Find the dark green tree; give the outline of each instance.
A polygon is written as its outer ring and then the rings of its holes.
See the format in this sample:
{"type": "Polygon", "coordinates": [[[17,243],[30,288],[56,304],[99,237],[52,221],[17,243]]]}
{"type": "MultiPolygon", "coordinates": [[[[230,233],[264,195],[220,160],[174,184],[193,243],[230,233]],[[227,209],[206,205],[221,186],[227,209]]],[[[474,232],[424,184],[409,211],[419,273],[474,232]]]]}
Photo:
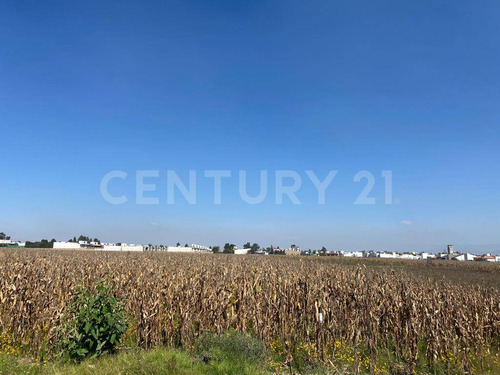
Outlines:
{"type": "Polygon", "coordinates": [[[234,250],[235,246],[234,244],[226,243],[224,246],[223,254],[224,253],[229,253],[234,254],[234,250]]]}
{"type": "Polygon", "coordinates": [[[250,249],[249,253],[254,254],[258,252],[260,248],[260,245],[256,243],[254,243],[250,248],[250,249]]]}

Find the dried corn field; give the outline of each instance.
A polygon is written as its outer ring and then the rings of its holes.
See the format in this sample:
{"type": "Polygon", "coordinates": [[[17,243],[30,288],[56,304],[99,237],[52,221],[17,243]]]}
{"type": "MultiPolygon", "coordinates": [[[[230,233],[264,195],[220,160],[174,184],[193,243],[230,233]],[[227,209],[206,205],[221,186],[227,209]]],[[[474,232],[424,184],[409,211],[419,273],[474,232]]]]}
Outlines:
{"type": "MultiPolygon", "coordinates": [[[[356,369],[364,364],[370,372],[391,371],[383,361],[403,362],[409,370],[422,366],[432,369],[439,363],[464,371],[475,371],[485,365],[484,361],[498,360],[498,345],[500,338],[500,290],[473,285],[463,285],[432,279],[404,270],[342,263],[336,260],[300,257],[270,256],[180,255],[147,253],[125,254],[87,252],[9,250],[0,250],[0,334],[9,345],[36,353],[50,348],[58,316],[70,300],[73,286],[80,284],[91,284],[100,279],[112,280],[116,285],[117,295],[126,299],[127,308],[132,316],[132,327],[126,335],[144,348],[162,345],[190,347],[197,336],[204,331],[222,332],[232,329],[247,331],[263,339],[272,350],[281,351],[290,362],[301,351],[310,357],[333,365],[341,360],[356,369]]],[[[499,272],[497,266],[486,270],[496,276],[499,272]]]]}

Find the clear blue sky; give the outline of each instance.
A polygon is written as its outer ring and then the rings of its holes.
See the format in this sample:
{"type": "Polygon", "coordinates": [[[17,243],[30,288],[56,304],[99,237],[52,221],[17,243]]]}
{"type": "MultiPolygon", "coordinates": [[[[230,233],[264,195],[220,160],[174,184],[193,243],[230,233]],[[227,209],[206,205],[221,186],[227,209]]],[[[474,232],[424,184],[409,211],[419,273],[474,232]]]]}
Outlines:
{"type": "Polygon", "coordinates": [[[400,250],[441,250],[450,242],[459,250],[500,250],[499,220],[500,100],[500,3],[496,1],[246,1],[46,1],[40,2],[11,0],[0,3],[0,127],[1,131],[0,184],[0,229],[19,241],[53,237],[62,240],[84,233],[110,242],[161,243],[242,244],[247,241],[284,247],[294,243],[304,248],[400,250]],[[297,194],[302,203],[275,205],[272,185],[267,199],[261,205],[246,205],[238,196],[238,171],[248,169],[250,192],[257,192],[259,170],[268,170],[272,181],[276,169],[295,169],[303,178],[303,187],[297,194]],[[166,204],[166,169],[174,169],[186,182],[189,169],[198,171],[198,198],[196,206],[179,200],[173,205],[166,204]],[[135,170],[158,169],[157,191],[146,195],[159,197],[160,205],[135,205],[135,170]],[[111,170],[123,170],[129,175],[126,181],[114,180],[109,189],[114,195],[126,194],[129,199],[124,205],[111,205],[102,198],[98,187],[103,176],[111,170]],[[322,179],[330,169],[339,171],[327,192],[325,206],[315,203],[316,192],[303,172],[310,168],[322,179]],[[376,178],[371,196],[378,198],[375,205],[353,205],[364,184],[352,180],[357,171],[370,170],[376,178]],[[234,176],[223,183],[222,205],[213,205],[211,181],[203,178],[204,169],[229,169],[234,176]],[[381,170],[393,170],[394,205],[385,205],[381,170]]]}

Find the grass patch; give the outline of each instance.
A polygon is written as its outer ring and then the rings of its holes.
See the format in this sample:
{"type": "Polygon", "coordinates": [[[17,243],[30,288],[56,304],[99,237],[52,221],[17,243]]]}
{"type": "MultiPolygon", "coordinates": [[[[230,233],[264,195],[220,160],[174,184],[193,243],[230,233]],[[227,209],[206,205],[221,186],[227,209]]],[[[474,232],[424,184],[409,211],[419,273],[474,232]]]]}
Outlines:
{"type": "Polygon", "coordinates": [[[220,335],[208,332],[201,335],[197,340],[195,344],[195,353],[204,363],[217,362],[227,360],[234,362],[264,363],[266,358],[266,351],[264,343],[260,340],[248,334],[236,331],[231,331],[220,335]]]}
{"type": "Polygon", "coordinates": [[[43,364],[33,363],[4,354],[0,355],[0,374],[19,375],[23,374],[30,375],[108,375],[124,374],[137,375],[155,375],[222,374],[242,374],[255,375],[267,373],[260,363],[256,364],[240,359],[234,361],[227,355],[222,358],[205,363],[189,352],[163,348],[159,348],[147,351],[138,349],[122,351],[114,355],[110,355],[89,359],[79,363],[73,363],[51,362],[43,364]]]}

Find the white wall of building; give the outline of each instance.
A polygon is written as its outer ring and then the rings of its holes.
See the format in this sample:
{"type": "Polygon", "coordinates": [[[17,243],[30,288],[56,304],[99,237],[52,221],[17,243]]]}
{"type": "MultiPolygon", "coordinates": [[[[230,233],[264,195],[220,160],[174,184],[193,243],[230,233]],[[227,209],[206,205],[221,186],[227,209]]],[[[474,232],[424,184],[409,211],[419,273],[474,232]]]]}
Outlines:
{"type": "Polygon", "coordinates": [[[121,247],[121,251],[137,251],[141,252],[144,251],[144,246],[140,245],[130,244],[131,245],[126,244],[122,244],[121,247]]]}
{"type": "MultiPolygon", "coordinates": [[[[111,251],[143,251],[143,245],[131,245],[123,244],[120,246],[113,244],[105,244],[99,247],[94,250],[111,251]]],[[[92,247],[89,248],[85,241],[80,241],[83,243],[67,242],[54,242],[53,247],[55,249],[88,249],[92,250],[92,247]]]]}
{"type": "Polygon", "coordinates": [[[211,247],[201,245],[193,244],[192,243],[191,247],[193,250],[197,250],[210,252],[213,251],[209,248],[211,247]]]}
{"type": "Polygon", "coordinates": [[[167,246],[167,252],[176,252],[183,253],[192,252],[196,252],[190,247],[186,247],[178,246],[180,247],[174,246],[167,246]]]}
{"type": "Polygon", "coordinates": [[[102,250],[105,251],[121,251],[122,249],[122,247],[117,245],[103,245],[102,250]]]}
{"type": "Polygon", "coordinates": [[[379,253],[377,254],[379,258],[388,258],[393,259],[397,257],[396,253],[379,253]]]}
{"type": "Polygon", "coordinates": [[[347,257],[363,257],[363,252],[359,251],[354,251],[356,252],[344,252],[344,256],[347,257]]]}
{"type": "Polygon", "coordinates": [[[53,248],[56,249],[81,249],[81,245],[79,243],[73,242],[54,242],[53,244],[53,248]]]}
{"type": "Polygon", "coordinates": [[[212,253],[212,251],[209,247],[197,245],[194,246],[196,247],[184,247],[170,246],[166,247],[166,251],[169,252],[190,253],[212,253]]]}
{"type": "Polygon", "coordinates": [[[14,246],[24,247],[25,246],[25,242],[17,242],[10,240],[0,240],[0,245],[9,246],[9,245],[14,246]]]}
{"type": "Polygon", "coordinates": [[[461,261],[473,261],[475,257],[475,255],[468,253],[463,253],[465,254],[461,254],[453,258],[454,260],[461,261]]]}
{"type": "Polygon", "coordinates": [[[401,259],[414,260],[419,259],[419,257],[415,255],[409,254],[402,254],[398,257],[401,259]]]}

